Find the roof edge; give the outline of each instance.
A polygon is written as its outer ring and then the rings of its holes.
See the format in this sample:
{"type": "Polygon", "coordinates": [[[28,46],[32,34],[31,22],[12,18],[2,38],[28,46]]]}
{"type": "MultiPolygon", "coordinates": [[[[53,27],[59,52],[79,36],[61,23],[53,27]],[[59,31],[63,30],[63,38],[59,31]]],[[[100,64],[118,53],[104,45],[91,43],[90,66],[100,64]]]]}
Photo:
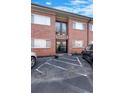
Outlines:
{"type": "Polygon", "coordinates": [[[31,3],[31,6],[35,6],[40,8],[44,8],[58,12],[66,13],[67,14],[79,17],[82,17],[90,20],[91,21],[94,19],[91,17],[86,16],[77,14],[75,13],[65,11],[53,8],[41,5],[35,3],[31,3]]]}

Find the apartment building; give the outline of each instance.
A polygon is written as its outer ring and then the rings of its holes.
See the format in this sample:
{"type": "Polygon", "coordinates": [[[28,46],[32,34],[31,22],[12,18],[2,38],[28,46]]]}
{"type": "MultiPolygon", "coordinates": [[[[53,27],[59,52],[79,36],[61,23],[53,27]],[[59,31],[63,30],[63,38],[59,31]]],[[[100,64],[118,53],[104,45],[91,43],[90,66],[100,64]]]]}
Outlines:
{"type": "Polygon", "coordinates": [[[93,20],[92,18],[76,14],[59,10],[43,6],[34,4],[32,4],[31,7],[31,45],[32,51],[37,52],[35,53],[39,56],[50,56],[55,55],[58,53],[66,53],[70,54],[77,53],[81,53],[81,52],[87,45],[93,41],[93,32],[92,28],[93,20]]]}

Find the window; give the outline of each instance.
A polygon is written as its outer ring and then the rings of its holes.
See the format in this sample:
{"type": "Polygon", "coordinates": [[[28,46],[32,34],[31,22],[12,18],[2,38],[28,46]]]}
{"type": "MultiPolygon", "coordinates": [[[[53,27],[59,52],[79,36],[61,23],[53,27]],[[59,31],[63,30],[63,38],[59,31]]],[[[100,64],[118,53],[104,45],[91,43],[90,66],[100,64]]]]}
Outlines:
{"type": "Polygon", "coordinates": [[[79,40],[75,40],[74,42],[73,40],[73,48],[83,48],[83,41],[79,40]]]}
{"type": "Polygon", "coordinates": [[[48,25],[50,25],[50,17],[40,15],[32,14],[31,17],[31,22],[35,24],[48,25]]]}
{"type": "Polygon", "coordinates": [[[56,22],[56,33],[62,35],[62,34],[66,35],[67,28],[67,24],[62,22],[56,22]]]}
{"type": "Polygon", "coordinates": [[[50,40],[38,39],[33,39],[32,42],[31,47],[34,48],[50,48],[51,47],[51,43],[50,40]]]}
{"type": "Polygon", "coordinates": [[[34,41],[35,40],[31,39],[31,48],[35,47],[34,46],[34,41]]]}
{"type": "Polygon", "coordinates": [[[89,44],[92,44],[93,42],[94,41],[89,41],[89,44]]]}
{"type": "Polygon", "coordinates": [[[66,32],[67,27],[66,24],[67,23],[62,23],[62,32],[66,32]]]}
{"type": "Polygon", "coordinates": [[[51,46],[51,41],[50,40],[46,40],[46,48],[50,48],[51,46]]]}
{"type": "Polygon", "coordinates": [[[31,23],[35,22],[34,21],[34,15],[31,15],[31,23]]]}
{"type": "Polygon", "coordinates": [[[91,24],[89,24],[89,30],[92,31],[93,31],[93,25],[91,24]]]}
{"type": "Polygon", "coordinates": [[[56,32],[60,32],[61,30],[61,26],[59,22],[56,22],[56,32]]]}
{"type": "Polygon", "coordinates": [[[84,29],[84,24],[80,22],[74,22],[73,25],[73,29],[85,30],[84,29]]]}

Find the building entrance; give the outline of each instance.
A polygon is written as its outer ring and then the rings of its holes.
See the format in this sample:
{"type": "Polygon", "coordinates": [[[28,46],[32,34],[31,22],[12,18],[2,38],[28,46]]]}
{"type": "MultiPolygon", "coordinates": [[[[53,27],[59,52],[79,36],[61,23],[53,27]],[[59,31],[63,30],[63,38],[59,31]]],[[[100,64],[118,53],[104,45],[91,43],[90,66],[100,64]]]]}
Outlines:
{"type": "Polygon", "coordinates": [[[67,53],[67,40],[57,40],[56,43],[56,52],[59,53],[67,53]]]}

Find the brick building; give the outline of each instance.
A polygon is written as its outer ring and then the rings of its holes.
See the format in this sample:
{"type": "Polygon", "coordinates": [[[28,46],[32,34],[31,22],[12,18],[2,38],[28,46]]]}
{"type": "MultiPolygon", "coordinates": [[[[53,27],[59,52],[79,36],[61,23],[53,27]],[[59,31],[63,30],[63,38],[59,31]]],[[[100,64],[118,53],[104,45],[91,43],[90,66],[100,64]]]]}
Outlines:
{"type": "Polygon", "coordinates": [[[55,55],[58,53],[81,53],[81,52],[88,44],[89,43],[93,41],[93,33],[92,28],[93,20],[92,18],[80,15],[55,9],[46,7],[40,5],[32,4],[31,7],[31,38],[32,40],[31,45],[32,51],[37,52],[35,53],[39,56],[48,56],[55,55]]]}

